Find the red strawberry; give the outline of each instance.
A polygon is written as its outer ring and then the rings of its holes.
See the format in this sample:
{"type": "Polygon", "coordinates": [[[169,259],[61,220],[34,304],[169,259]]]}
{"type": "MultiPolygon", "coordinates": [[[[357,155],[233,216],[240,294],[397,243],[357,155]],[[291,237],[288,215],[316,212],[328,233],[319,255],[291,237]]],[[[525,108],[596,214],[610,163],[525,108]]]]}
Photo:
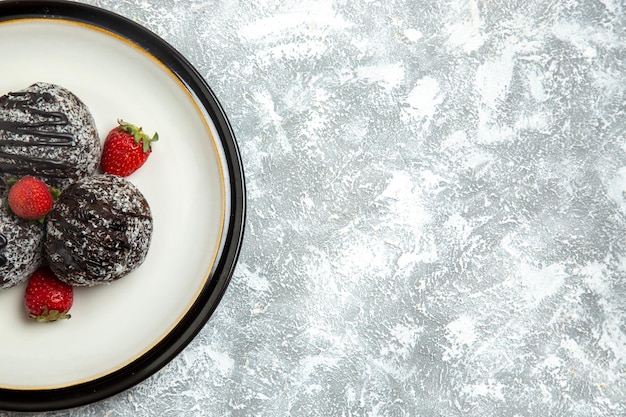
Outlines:
{"type": "MultiPolygon", "coordinates": [[[[54,199],[58,194],[58,190],[52,188],[42,181],[30,176],[25,176],[12,184],[8,196],[8,203],[10,208],[17,216],[26,220],[33,220],[43,221],[44,216],[51,210],[54,199]]],[[[13,183],[10,180],[9,184],[13,183]]]]}
{"type": "Polygon", "coordinates": [[[149,137],[141,128],[121,120],[117,120],[119,125],[108,133],[103,146],[103,151],[101,159],[101,168],[103,172],[120,176],[125,177],[131,174],[141,167],[147,160],[151,152],[151,148],[152,142],[158,141],[158,133],[154,133],[153,137],[149,137]]]}
{"type": "Polygon", "coordinates": [[[25,293],[25,305],[31,319],[41,322],[49,322],[64,319],[68,319],[72,316],[68,313],[73,303],[73,287],[58,280],[52,271],[47,267],[41,267],[33,273],[28,282],[25,293]]]}

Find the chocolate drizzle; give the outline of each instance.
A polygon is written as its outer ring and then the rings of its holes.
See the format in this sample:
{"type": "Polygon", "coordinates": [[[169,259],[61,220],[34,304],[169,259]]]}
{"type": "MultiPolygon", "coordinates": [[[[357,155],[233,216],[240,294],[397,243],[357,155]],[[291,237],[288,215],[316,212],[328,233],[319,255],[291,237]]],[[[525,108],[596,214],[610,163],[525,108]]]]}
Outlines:
{"type": "Polygon", "coordinates": [[[23,175],[31,173],[44,177],[63,178],[72,173],[73,167],[62,161],[33,156],[28,153],[15,154],[7,151],[12,148],[37,146],[42,147],[67,147],[74,146],[76,140],[74,134],[58,131],[69,124],[68,116],[61,112],[40,110],[45,106],[55,102],[55,98],[49,93],[23,91],[6,94],[0,98],[0,109],[22,112],[28,117],[28,121],[7,120],[0,118],[0,173],[9,173],[19,175],[23,175]]]}
{"type": "MultiPolygon", "coordinates": [[[[0,233],[0,250],[4,249],[7,245],[7,241],[6,236],[0,233]]],[[[2,267],[6,265],[8,261],[5,255],[1,253],[0,254],[0,267],[2,267]]]]}

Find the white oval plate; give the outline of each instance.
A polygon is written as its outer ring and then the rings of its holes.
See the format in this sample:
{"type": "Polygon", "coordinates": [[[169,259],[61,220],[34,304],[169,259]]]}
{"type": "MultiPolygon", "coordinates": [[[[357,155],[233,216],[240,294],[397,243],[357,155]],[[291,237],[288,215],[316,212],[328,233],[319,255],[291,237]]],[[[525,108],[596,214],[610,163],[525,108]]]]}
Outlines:
{"type": "Polygon", "coordinates": [[[235,141],[225,116],[211,91],[184,58],[158,37],[124,18],[89,6],[56,1],[52,2],[3,2],[0,12],[0,95],[19,90],[39,81],[58,84],[75,93],[91,110],[102,139],[120,118],[142,126],[150,133],[157,130],[160,138],[146,164],[127,179],[139,188],[151,206],[154,223],[153,240],[145,262],[128,276],[109,285],[76,289],[71,320],[45,324],[28,321],[23,306],[24,285],[0,291],[0,408],[27,410],[65,408],[93,401],[120,391],[147,377],[173,358],[201,328],[217,305],[232,273],[243,231],[245,197],[242,173],[235,141]]]}

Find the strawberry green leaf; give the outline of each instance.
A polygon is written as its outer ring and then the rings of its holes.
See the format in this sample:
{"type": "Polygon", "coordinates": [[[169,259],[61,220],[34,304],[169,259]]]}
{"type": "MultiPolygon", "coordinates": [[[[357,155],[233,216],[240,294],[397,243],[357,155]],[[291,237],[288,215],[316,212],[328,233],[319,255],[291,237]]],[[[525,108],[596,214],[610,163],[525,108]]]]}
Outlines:
{"type": "Polygon", "coordinates": [[[62,192],[58,189],[50,186],[49,189],[53,198],[53,200],[57,200],[59,197],[61,193],[62,192]]]}

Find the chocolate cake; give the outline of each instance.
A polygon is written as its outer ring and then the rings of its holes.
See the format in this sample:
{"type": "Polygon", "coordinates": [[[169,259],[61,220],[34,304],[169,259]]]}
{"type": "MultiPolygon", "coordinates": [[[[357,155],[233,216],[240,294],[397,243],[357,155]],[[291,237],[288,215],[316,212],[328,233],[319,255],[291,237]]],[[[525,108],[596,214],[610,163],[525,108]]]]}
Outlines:
{"type": "Polygon", "coordinates": [[[81,286],[92,286],[117,280],[136,268],[143,262],[149,248],[153,227],[150,207],[141,192],[130,182],[120,177],[106,174],[100,174],[81,179],[67,187],[56,202],[46,221],[46,229],[45,254],[51,268],[60,280],[72,285],[81,286]]]}
{"type": "Polygon", "coordinates": [[[0,177],[7,179],[30,175],[37,177],[50,185],[63,189],[77,179],[93,174],[97,169],[101,152],[101,145],[93,118],[86,105],[70,91],[58,85],[38,82],[23,90],[6,94],[0,98],[0,177]]]}
{"type": "Polygon", "coordinates": [[[27,280],[30,275],[41,265],[43,259],[44,225],[38,222],[32,223],[19,218],[10,211],[6,202],[6,187],[4,181],[0,180],[0,289],[9,288],[27,280]]]}

